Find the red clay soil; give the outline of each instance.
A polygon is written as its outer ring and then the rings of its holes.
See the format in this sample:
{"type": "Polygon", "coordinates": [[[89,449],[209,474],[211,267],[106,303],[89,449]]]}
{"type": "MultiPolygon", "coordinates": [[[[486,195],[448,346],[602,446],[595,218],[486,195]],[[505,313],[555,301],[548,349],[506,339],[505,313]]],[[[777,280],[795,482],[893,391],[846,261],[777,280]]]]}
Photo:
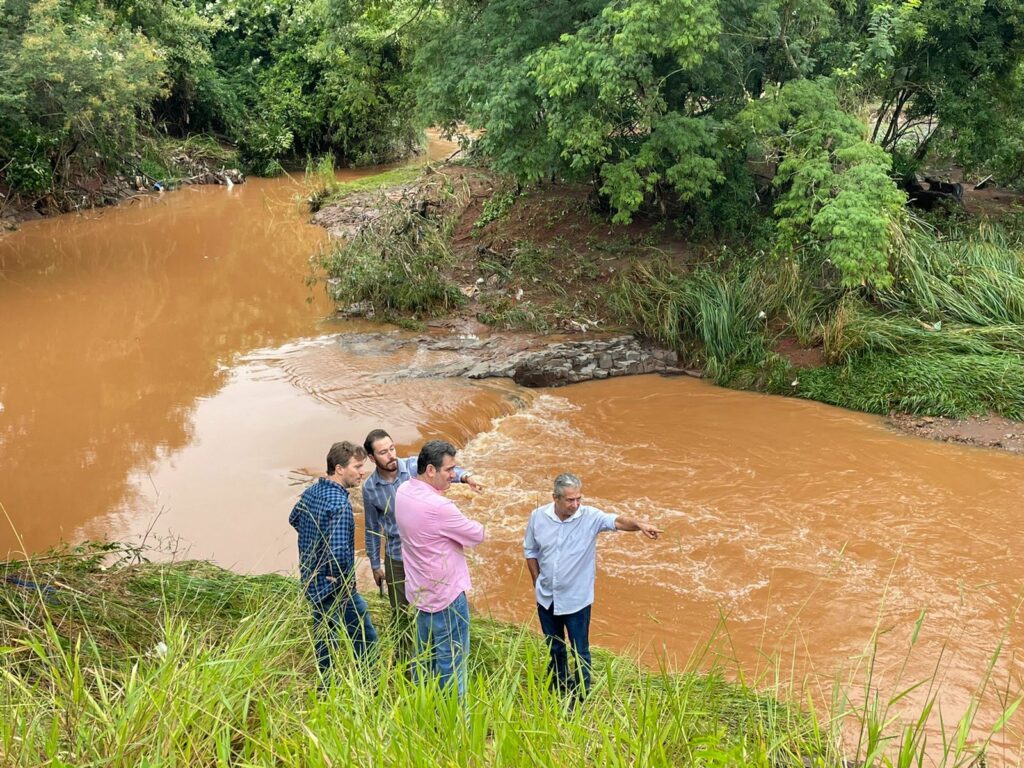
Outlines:
{"type": "Polygon", "coordinates": [[[998,186],[989,181],[982,189],[976,189],[975,185],[982,181],[981,177],[966,176],[961,168],[955,166],[928,174],[940,180],[963,184],[963,195],[964,211],[971,216],[988,217],[997,217],[1004,216],[1008,213],[1019,212],[1024,213],[1024,193],[998,186]]]}
{"type": "MultiPolygon", "coordinates": [[[[455,279],[471,285],[483,274],[476,267],[482,261],[509,263],[519,248],[529,247],[540,251],[550,274],[555,275],[567,291],[584,299],[595,294],[639,258],[657,255],[677,263],[689,263],[699,250],[670,226],[638,218],[628,225],[613,225],[593,211],[588,198],[590,188],[584,185],[553,183],[530,187],[528,194],[518,195],[507,213],[481,227],[476,226],[484,212],[484,207],[494,194],[515,194],[515,188],[483,170],[464,168],[448,168],[441,172],[458,176],[469,187],[469,200],[453,231],[452,245],[461,262],[455,279]]],[[[513,280],[513,284],[504,287],[514,296],[522,289],[520,300],[544,307],[555,299],[543,281],[513,280]]]]}
{"type": "Polygon", "coordinates": [[[801,346],[797,339],[791,336],[787,336],[779,339],[775,344],[774,351],[798,369],[818,368],[824,365],[824,353],[821,347],[806,348],[801,346]]]}

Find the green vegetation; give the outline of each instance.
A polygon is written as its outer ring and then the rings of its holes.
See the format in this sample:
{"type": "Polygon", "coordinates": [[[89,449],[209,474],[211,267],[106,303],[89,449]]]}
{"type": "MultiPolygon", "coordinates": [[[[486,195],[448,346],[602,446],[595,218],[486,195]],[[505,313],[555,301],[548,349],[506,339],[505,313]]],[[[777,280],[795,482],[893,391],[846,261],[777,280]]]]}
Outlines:
{"type": "Polygon", "coordinates": [[[749,257],[685,273],[658,263],[641,263],[619,280],[609,295],[609,303],[618,318],[666,344],[684,350],[720,384],[757,387],[875,413],[896,411],[956,417],[994,413],[1017,419],[1024,418],[1024,281],[1024,250],[1007,232],[990,226],[971,234],[941,236],[916,223],[901,231],[888,289],[845,291],[819,272],[815,282],[793,262],[769,263],[749,257]],[[820,345],[826,366],[798,371],[772,350],[778,339],[788,335],[806,346],[820,345]]]}
{"type": "Polygon", "coordinates": [[[336,175],[334,159],[329,155],[324,155],[314,162],[311,157],[307,162],[304,180],[309,191],[306,200],[311,213],[315,213],[327,204],[340,200],[349,195],[361,192],[379,192],[387,188],[410,184],[418,178],[423,170],[423,164],[408,163],[384,172],[368,174],[362,177],[345,181],[339,181],[336,175]]]}
{"type": "Polygon", "coordinates": [[[96,172],[104,162],[134,148],[139,126],[138,116],[164,91],[164,71],[159,47],[142,35],[118,23],[113,12],[100,6],[88,13],[76,14],[61,0],[39,0],[33,3],[5,3],[0,12],[0,81],[4,84],[0,92],[0,166],[5,184],[30,194],[41,194],[65,179],[73,162],[85,173],[96,172]]]}
{"type": "Polygon", "coordinates": [[[236,146],[248,171],[274,174],[284,162],[309,155],[329,154],[344,164],[378,163],[406,155],[420,140],[412,121],[412,91],[404,65],[404,43],[392,27],[401,9],[383,15],[351,5],[314,0],[220,0],[200,5],[187,0],[6,0],[0,7],[0,179],[0,187],[26,199],[57,196],[85,180],[143,172],[164,180],[168,158],[152,156],[163,135],[179,140],[197,134],[215,136],[236,146]]]}
{"type": "Polygon", "coordinates": [[[382,213],[360,229],[357,235],[322,258],[321,265],[328,276],[328,291],[334,300],[344,305],[363,305],[371,314],[376,313],[386,320],[397,320],[403,313],[418,319],[446,312],[462,305],[466,298],[445,273],[455,260],[449,241],[453,219],[443,214],[446,209],[461,209],[457,199],[465,196],[465,189],[455,186],[448,177],[441,174],[431,174],[426,181],[414,187],[404,188],[405,193],[397,199],[389,199],[383,193],[374,200],[374,208],[382,213]]]}
{"type": "Polygon", "coordinates": [[[355,192],[379,191],[387,188],[412,183],[422,174],[423,166],[414,164],[407,164],[390,170],[347,181],[335,181],[331,173],[331,183],[328,188],[328,196],[330,200],[339,199],[355,192]]]}
{"type": "MultiPolygon", "coordinates": [[[[892,709],[900,697],[854,701],[838,689],[830,719],[782,702],[779,696],[800,694],[781,679],[771,680],[774,696],[724,679],[722,672],[646,672],[629,660],[597,650],[594,693],[583,705],[571,711],[547,689],[546,654],[539,635],[475,617],[469,701],[465,712],[434,688],[410,683],[404,668],[391,662],[391,639],[385,636],[381,663],[367,676],[342,657],[334,687],[318,697],[307,608],[293,579],[277,576],[245,577],[199,562],[158,565],[141,561],[138,552],[107,544],[0,565],[0,737],[0,759],[6,766],[177,765],[523,765],[523,761],[559,765],[840,766],[846,758],[868,767],[921,765],[927,748],[924,724],[935,700],[926,705],[920,718],[901,726],[892,709]]],[[[975,765],[986,744],[967,743],[974,707],[932,750],[938,766],[975,765]]],[[[385,626],[385,601],[369,598],[378,627],[385,626]]]]}
{"type": "Polygon", "coordinates": [[[943,353],[933,354],[914,353],[910,355],[878,354],[860,357],[845,366],[820,368],[800,373],[797,393],[803,397],[868,412],[883,414],[892,412],[919,413],[960,418],[992,412],[1018,420],[1024,419],[1024,361],[1017,357],[943,353]]]}
{"type": "Polygon", "coordinates": [[[554,1],[539,8],[528,0],[455,0],[429,20],[435,33],[415,53],[422,90],[420,104],[428,118],[455,128],[462,120],[482,131],[477,148],[498,170],[526,183],[561,177],[592,184],[617,223],[645,213],[692,223],[705,232],[751,231],[751,208],[775,222],[772,251],[815,270],[825,263],[838,270],[843,287],[888,286],[905,197],[895,184],[936,154],[974,169],[989,169],[1006,183],[1020,181],[1019,127],[1024,116],[1022,6],[1017,0],[833,3],[816,0],[702,0],[554,1]],[[758,191],[755,170],[771,183],[758,191]]]}

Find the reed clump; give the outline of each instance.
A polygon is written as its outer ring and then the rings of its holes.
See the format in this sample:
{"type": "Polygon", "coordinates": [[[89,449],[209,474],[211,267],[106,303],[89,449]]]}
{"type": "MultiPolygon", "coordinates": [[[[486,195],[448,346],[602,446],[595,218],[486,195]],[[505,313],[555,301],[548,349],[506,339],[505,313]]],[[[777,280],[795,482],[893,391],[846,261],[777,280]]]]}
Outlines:
{"type": "Polygon", "coordinates": [[[1018,238],[1005,229],[983,223],[974,230],[939,233],[919,221],[904,226],[892,256],[893,283],[884,289],[841,290],[827,264],[812,266],[770,259],[762,254],[732,254],[723,262],[682,272],[661,261],[638,263],[609,292],[608,303],[617,318],[664,344],[668,344],[705,369],[717,384],[760,388],[875,413],[898,411],[925,415],[959,417],[992,413],[1015,419],[1024,418],[1024,251],[1018,238]],[[776,353],[781,338],[795,338],[803,347],[820,347],[823,366],[800,370],[776,353]]]}
{"type": "MultiPolygon", "coordinates": [[[[370,675],[356,668],[343,650],[332,688],[318,695],[307,613],[294,580],[280,576],[245,577],[202,563],[153,564],[140,561],[135,552],[111,546],[58,553],[31,561],[0,563],[0,762],[4,765],[263,765],[340,766],[560,765],[843,766],[846,759],[868,758],[865,765],[919,765],[925,746],[916,729],[902,730],[885,705],[859,714],[872,735],[854,755],[842,734],[843,713],[831,719],[781,701],[781,684],[772,695],[726,680],[720,672],[647,672],[628,659],[597,651],[595,690],[575,709],[550,691],[545,677],[546,653],[539,637],[523,629],[474,618],[471,681],[465,706],[430,685],[411,682],[405,666],[392,660],[390,637],[384,636],[380,658],[370,675]]],[[[979,757],[984,746],[953,739],[938,765],[966,765],[979,757]]],[[[374,597],[370,603],[378,626],[385,626],[385,603],[374,597]]]]}

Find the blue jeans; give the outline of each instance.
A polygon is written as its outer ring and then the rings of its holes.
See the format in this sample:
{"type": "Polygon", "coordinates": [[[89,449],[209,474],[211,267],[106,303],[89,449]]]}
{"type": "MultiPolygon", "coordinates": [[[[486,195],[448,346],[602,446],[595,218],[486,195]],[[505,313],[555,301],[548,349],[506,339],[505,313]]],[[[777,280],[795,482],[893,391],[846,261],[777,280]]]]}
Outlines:
{"type": "Polygon", "coordinates": [[[464,699],[466,691],[466,668],[470,647],[468,599],[463,591],[449,606],[435,613],[418,610],[416,614],[416,647],[418,663],[436,677],[442,687],[450,686],[453,675],[456,680],[458,698],[464,699]]]}
{"type": "Polygon", "coordinates": [[[538,604],[538,613],[542,630],[550,650],[549,671],[551,675],[551,686],[562,693],[570,693],[585,696],[591,685],[591,673],[592,663],[589,645],[589,632],[591,609],[589,605],[574,613],[559,616],[554,613],[554,603],[549,609],[538,604]],[[576,675],[570,675],[566,639],[566,635],[576,658],[576,675]]]}
{"type": "Polygon", "coordinates": [[[334,654],[339,644],[342,625],[351,640],[354,656],[358,662],[364,658],[375,649],[378,638],[364,599],[354,591],[350,597],[340,593],[321,604],[313,604],[315,650],[318,666],[323,678],[329,672],[334,654]]]}

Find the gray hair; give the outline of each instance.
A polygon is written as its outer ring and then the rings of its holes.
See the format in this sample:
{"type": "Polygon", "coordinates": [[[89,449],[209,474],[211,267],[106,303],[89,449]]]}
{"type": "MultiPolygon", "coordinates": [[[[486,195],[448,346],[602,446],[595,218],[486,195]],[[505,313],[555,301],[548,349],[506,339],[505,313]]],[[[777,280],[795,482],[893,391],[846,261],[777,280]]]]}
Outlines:
{"type": "Polygon", "coordinates": [[[582,482],[575,474],[569,473],[562,473],[555,478],[553,489],[553,495],[557,497],[563,497],[566,489],[573,488],[578,490],[582,490],[582,482]]]}

